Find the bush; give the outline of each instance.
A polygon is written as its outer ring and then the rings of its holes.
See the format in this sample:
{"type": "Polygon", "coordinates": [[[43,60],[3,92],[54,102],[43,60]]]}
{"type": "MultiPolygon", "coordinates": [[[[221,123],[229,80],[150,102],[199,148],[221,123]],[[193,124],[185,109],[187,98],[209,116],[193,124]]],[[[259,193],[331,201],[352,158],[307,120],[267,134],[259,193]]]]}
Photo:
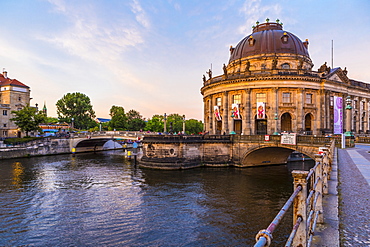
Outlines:
{"type": "Polygon", "coordinates": [[[17,144],[24,143],[35,140],[39,139],[43,139],[43,137],[26,137],[22,138],[8,138],[4,140],[4,144],[10,144],[12,145],[17,144]]]}

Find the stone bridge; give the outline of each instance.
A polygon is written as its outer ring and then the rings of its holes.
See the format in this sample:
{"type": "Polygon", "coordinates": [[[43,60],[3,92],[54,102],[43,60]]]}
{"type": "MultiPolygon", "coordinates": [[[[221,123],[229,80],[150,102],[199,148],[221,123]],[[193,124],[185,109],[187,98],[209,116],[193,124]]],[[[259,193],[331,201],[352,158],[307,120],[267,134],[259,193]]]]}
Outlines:
{"type": "MultiPolygon", "coordinates": [[[[202,166],[232,166],[245,167],[266,165],[279,164],[285,164],[290,154],[295,151],[302,153],[312,158],[319,153],[319,148],[329,145],[334,138],[339,145],[340,143],[340,138],[328,137],[302,136],[295,136],[295,144],[282,144],[281,136],[248,135],[216,135],[194,136],[170,136],[172,135],[160,136],[145,136],[143,140],[143,153],[139,160],[139,165],[143,167],[162,169],[183,169],[202,166]]],[[[350,140],[347,140],[349,146],[350,140]]]]}
{"type": "Polygon", "coordinates": [[[82,152],[101,151],[106,149],[104,145],[110,141],[114,142],[112,149],[121,147],[121,145],[118,145],[117,141],[121,140],[126,141],[124,140],[129,140],[134,141],[142,139],[143,134],[142,132],[126,131],[99,131],[99,132],[78,133],[78,134],[74,133],[70,138],[70,148],[71,152],[82,152]]]}

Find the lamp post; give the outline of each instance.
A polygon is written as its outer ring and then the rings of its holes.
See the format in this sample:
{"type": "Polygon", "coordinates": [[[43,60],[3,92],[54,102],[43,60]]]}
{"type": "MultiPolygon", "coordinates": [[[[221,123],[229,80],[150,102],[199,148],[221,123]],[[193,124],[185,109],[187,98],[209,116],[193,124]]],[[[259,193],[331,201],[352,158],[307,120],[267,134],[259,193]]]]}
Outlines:
{"type": "Polygon", "coordinates": [[[346,112],[346,131],[344,135],[347,136],[352,136],[351,127],[351,119],[352,107],[351,105],[352,101],[350,96],[347,96],[346,99],[346,108],[345,106],[346,112]]]}
{"type": "Polygon", "coordinates": [[[164,114],[164,120],[163,118],[164,124],[164,134],[168,133],[167,132],[167,128],[166,124],[167,120],[167,116],[165,112],[164,114]]]}
{"type": "Polygon", "coordinates": [[[185,134],[185,115],[183,115],[183,134],[185,134]]]}
{"type": "Polygon", "coordinates": [[[74,118],[71,119],[72,123],[71,124],[72,130],[73,132],[74,126],[74,118]]]}
{"type": "Polygon", "coordinates": [[[276,113],[274,114],[275,124],[275,133],[274,131],[273,135],[277,135],[280,133],[277,132],[278,118],[278,113],[276,113]]]}

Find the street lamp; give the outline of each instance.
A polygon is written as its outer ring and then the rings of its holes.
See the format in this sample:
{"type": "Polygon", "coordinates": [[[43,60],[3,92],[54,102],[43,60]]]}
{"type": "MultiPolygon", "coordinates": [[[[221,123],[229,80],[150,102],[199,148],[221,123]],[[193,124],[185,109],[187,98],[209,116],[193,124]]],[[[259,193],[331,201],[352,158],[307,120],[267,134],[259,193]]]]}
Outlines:
{"type": "Polygon", "coordinates": [[[167,116],[165,112],[164,114],[164,120],[163,118],[164,122],[164,134],[168,133],[167,132],[167,128],[166,124],[167,120],[167,116]]]}
{"type": "Polygon", "coordinates": [[[274,131],[273,135],[277,135],[280,133],[277,132],[278,118],[278,113],[276,113],[274,114],[275,124],[275,133],[274,131]]]}
{"type": "Polygon", "coordinates": [[[351,119],[352,107],[351,105],[352,101],[350,96],[347,96],[346,99],[346,108],[345,106],[346,112],[346,132],[343,134],[346,136],[352,136],[351,127],[351,119]]]}
{"type": "Polygon", "coordinates": [[[74,126],[74,118],[71,119],[72,123],[71,124],[72,130],[73,132],[74,126]]]}
{"type": "Polygon", "coordinates": [[[185,115],[183,115],[183,134],[185,134],[185,115]]]}

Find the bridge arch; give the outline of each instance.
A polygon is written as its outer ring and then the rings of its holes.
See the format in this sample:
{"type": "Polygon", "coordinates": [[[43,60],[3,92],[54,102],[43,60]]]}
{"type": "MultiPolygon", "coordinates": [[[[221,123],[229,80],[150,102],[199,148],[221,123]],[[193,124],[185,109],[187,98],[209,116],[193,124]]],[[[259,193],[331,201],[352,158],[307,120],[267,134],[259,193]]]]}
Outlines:
{"type": "Polygon", "coordinates": [[[246,151],[242,156],[241,162],[241,166],[256,166],[274,164],[282,164],[286,163],[289,156],[292,152],[296,151],[293,147],[291,148],[283,147],[261,146],[246,151]]]}

